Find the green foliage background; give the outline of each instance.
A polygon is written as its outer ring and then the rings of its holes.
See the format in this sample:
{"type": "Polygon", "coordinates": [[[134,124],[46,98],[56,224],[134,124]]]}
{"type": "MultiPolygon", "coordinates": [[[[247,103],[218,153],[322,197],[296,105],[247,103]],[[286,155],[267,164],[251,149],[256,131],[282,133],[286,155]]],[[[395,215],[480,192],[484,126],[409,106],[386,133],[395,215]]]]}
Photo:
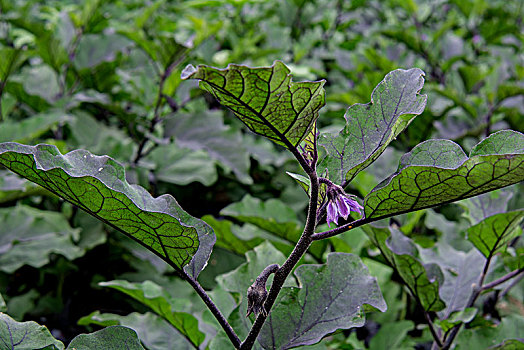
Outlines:
{"type": "MultiPolygon", "coordinates": [[[[349,191],[361,198],[396,169],[401,155],[428,138],[454,139],[467,152],[485,136],[500,129],[524,130],[523,2],[518,0],[350,1],[203,1],[90,0],[76,1],[0,0],[0,141],[54,144],[64,153],[81,147],[95,154],[107,154],[125,166],[128,181],[145,187],[155,196],[170,192],[192,216],[201,217],[214,228],[218,239],[213,255],[199,280],[228,315],[242,294],[231,291],[226,273],[238,267],[265,240],[273,244],[272,256],[288,255],[301,232],[308,197],[286,172],[299,172],[298,164],[284,149],[247,131],[231,113],[220,108],[211,96],[197,89],[194,81],[181,81],[180,74],[187,63],[225,67],[228,63],[267,66],[279,59],[291,68],[295,81],[326,79],[326,106],[320,111],[319,130],[336,132],[345,125],[343,114],[350,104],[369,102],[372,90],[392,69],[418,67],[427,73],[423,92],[429,96],[426,109],[371,167],[356,176],[349,191]]],[[[46,325],[58,339],[68,341],[81,332],[98,329],[96,325],[124,324],[136,329],[146,348],[189,348],[188,341],[146,306],[98,282],[126,280],[166,294],[174,311],[193,313],[204,332],[217,326],[193,291],[174,275],[167,265],[135,243],[37,186],[0,168],[0,296],[0,308],[19,321],[33,320],[46,325]],[[144,331],[148,325],[155,326],[159,334],[144,331]]],[[[419,308],[360,228],[344,235],[313,244],[305,262],[325,262],[330,251],[349,252],[360,255],[378,281],[388,305],[387,313],[370,313],[365,327],[333,335],[318,348],[426,348],[432,341],[419,308]]],[[[452,273],[471,246],[465,239],[465,231],[480,220],[471,219],[475,202],[470,200],[396,217],[395,225],[416,244],[425,263],[448,257],[446,273],[452,273]],[[437,240],[446,242],[448,246],[436,246],[437,240]]],[[[489,324],[522,324],[524,315],[524,285],[522,281],[505,293],[493,308],[494,293],[484,295],[471,331],[457,340],[458,348],[514,337],[507,326],[496,336],[489,333],[489,324]]],[[[508,210],[523,208],[522,185],[514,186],[490,196],[508,210]]],[[[500,276],[513,264],[521,264],[522,239],[495,263],[493,276],[500,276]]]]}

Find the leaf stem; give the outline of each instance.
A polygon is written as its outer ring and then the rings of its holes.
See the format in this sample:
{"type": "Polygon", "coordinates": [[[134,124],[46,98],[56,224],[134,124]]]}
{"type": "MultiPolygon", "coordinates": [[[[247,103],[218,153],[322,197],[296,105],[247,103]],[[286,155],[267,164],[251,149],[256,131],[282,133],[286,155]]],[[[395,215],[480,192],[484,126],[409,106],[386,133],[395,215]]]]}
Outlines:
{"type": "Polygon", "coordinates": [[[220,311],[216,305],[198,282],[198,281],[183,271],[181,272],[182,276],[192,287],[197,293],[215,317],[221,326],[236,349],[240,348],[241,342],[239,338],[231,326],[220,311]]]}
{"type": "Polygon", "coordinates": [[[424,314],[429,327],[431,333],[434,339],[434,340],[438,346],[438,347],[442,347],[442,342],[439,336],[436,331],[432,321],[430,317],[428,312],[424,310],[424,314]]]}
{"type": "Polygon", "coordinates": [[[316,223],[317,206],[319,187],[319,180],[313,165],[303,169],[308,173],[311,185],[311,193],[309,203],[308,214],[304,230],[300,238],[292,252],[284,263],[277,271],[267,298],[264,304],[265,313],[261,312],[256,319],[247,337],[241,345],[240,349],[244,350],[248,350],[252,348],[262,328],[266,319],[274,304],[279,293],[282,288],[285,281],[295,266],[307,250],[313,241],[312,237],[314,234],[316,223]]]}

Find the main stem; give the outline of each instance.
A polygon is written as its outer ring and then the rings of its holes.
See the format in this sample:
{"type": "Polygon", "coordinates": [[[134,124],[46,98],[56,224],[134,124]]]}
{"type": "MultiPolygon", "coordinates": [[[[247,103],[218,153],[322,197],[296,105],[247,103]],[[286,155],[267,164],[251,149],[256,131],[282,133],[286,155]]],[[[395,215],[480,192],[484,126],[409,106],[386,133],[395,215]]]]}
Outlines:
{"type": "Polygon", "coordinates": [[[306,224],[303,232],[300,238],[292,252],[285,262],[278,270],[275,274],[272,285],[264,305],[266,313],[260,313],[256,319],[248,335],[240,347],[241,350],[248,350],[252,348],[264,324],[266,319],[274,304],[279,293],[282,288],[285,281],[295,266],[310,246],[313,240],[311,237],[314,233],[316,225],[317,206],[319,185],[318,178],[314,167],[308,167],[307,171],[311,185],[311,193],[306,224]]]}

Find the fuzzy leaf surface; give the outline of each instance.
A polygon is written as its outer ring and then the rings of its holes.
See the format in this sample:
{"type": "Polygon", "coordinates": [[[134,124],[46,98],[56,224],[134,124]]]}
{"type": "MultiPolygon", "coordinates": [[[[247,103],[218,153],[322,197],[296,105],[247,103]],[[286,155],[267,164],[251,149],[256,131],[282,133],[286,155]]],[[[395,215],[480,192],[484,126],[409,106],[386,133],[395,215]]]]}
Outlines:
{"type": "Polygon", "coordinates": [[[328,154],[321,162],[319,166],[320,171],[325,170],[329,179],[338,184],[349,181],[379,157],[393,139],[404,130],[415,117],[423,112],[426,105],[427,96],[418,94],[424,83],[424,72],[417,68],[408,70],[396,70],[387,74],[383,81],[378,84],[371,96],[371,102],[367,104],[356,104],[349,107],[345,114],[346,125],[337,135],[325,134],[320,137],[319,144],[325,148],[328,154]]]}
{"type": "Polygon", "coordinates": [[[265,349],[287,349],[303,345],[315,344],[325,336],[337,330],[363,326],[365,321],[361,308],[366,303],[384,312],[387,308],[375,278],[369,275],[368,269],[356,255],[343,253],[330,253],[327,259],[327,263],[322,265],[301,265],[296,269],[295,274],[300,283],[301,288],[283,288],[262,330],[258,340],[265,349]]]}
{"type": "Polygon", "coordinates": [[[397,172],[381,183],[366,196],[364,203],[365,217],[378,219],[447,203],[467,198],[517,183],[524,180],[524,135],[514,131],[504,130],[493,134],[475,146],[471,152],[469,159],[458,144],[448,140],[430,140],[417,145],[413,150],[402,157],[397,172]]]}
{"type": "Polygon", "coordinates": [[[214,95],[221,104],[232,110],[235,114],[251,131],[268,138],[278,144],[290,149],[296,148],[309,132],[318,117],[318,111],[324,106],[325,100],[324,81],[312,82],[292,82],[290,71],[282,62],[276,61],[271,67],[257,68],[231,64],[225,69],[218,69],[202,65],[197,67],[189,66],[182,72],[182,79],[200,79],[200,87],[214,95]]]}
{"type": "Polygon", "coordinates": [[[215,238],[211,228],[202,221],[191,216],[183,210],[172,196],[166,195],[154,198],[142,187],[127,183],[123,166],[107,156],[96,156],[84,150],[75,150],[63,156],[55,146],[46,145],[28,146],[15,143],[2,143],[0,147],[0,163],[10,170],[58,195],[142,244],[177,269],[185,268],[186,272],[196,278],[208,260],[215,238]]]}
{"type": "Polygon", "coordinates": [[[114,350],[144,350],[136,333],[133,329],[121,326],[111,326],[89,334],[81,334],[75,337],[68,346],[67,350],[105,350],[109,349],[114,350]]]}
{"type": "Polygon", "coordinates": [[[3,349],[19,350],[32,349],[39,349],[60,350],[64,349],[64,345],[53,337],[47,328],[32,321],[26,322],[17,322],[6,314],[0,312],[0,347],[3,349]]]}

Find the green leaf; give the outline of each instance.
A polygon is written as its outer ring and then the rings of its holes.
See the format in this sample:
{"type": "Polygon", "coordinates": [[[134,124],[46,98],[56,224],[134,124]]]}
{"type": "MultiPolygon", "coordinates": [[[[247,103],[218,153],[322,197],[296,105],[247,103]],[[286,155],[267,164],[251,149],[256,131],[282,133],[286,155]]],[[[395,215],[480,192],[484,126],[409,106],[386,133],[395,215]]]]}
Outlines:
{"type": "MultiPolygon", "coordinates": [[[[247,262],[242,264],[236,269],[228,273],[218,276],[216,280],[221,287],[226,291],[240,293],[243,300],[248,289],[263,270],[270,264],[282,264],[287,258],[269,242],[264,242],[245,254],[247,262]]],[[[287,286],[296,286],[292,279],[287,279],[284,285],[287,286]]],[[[268,287],[272,280],[273,276],[272,274],[268,280],[268,287]]],[[[245,316],[245,310],[242,311],[245,316]]]]}
{"type": "Polygon", "coordinates": [[[328,155],[319,163],[319,172],[326,171],[330,180],[340,184],[346,181],[351,181],[360,171],[364,169],[377,159],[386,148],[390,142],[394,140],[400,132],[404,130],[415,117],[423,112],[426,104],[427,96],[418,94],[424,83],[424,73],[419,69],[402,70],[398,69],[388,74],[372,93],[371,102],[367,104],[356,104],[348,108],[345,115],[346,125],[337,135],[323,134],[319,139],[319,144],[325,148],[328,155]]]}
{"type": "Polygon", "coordinates": [[[150,281],[146,281],[142,283],[132,283],[121,280],[99,283],[101,286],[113,288],[128,295],[149,307],[157,314],[167,321],[173,326],[185,337],[196,346],[200,345],[204,340],[206,336],[198,329],[198,320],[193,316],[184,312],[174,312],[169,294],[160,286],[150,281]]]}
{"type": "Polygon", "coordinates": [[[425,249],[420,251],[422,261],[426,264],[437,264],[443,273],[444,277],[444,283],[440,286],[439,293],[440,297],[446,304],[446,308],[438,313],[440,319],[448,319],[453,312],[459,311],[463,311],[467,304],[468,300],[472,293],[475,285],[479,283],[480,276],[483,270],[485,262],[485,258],[476,249],[472,248],[467,252],[463,252],[455,249],[449,245],[438,242],[435,249],[425,249]]]}
{"type": "Polygon", "coordinates": [[[315,344],[325,336],[337,330],[363,326],[365,321],[361,308],[364,304],[368,304],[384,312],[387,308],[375,278],[370,276],[366,267],[356,255],[342,253],[330,253],[327,258],[327,264],[321,265],[301,265],[295,270],[295,274],[300,284],[300,288],[283,288],[262,330],[258,339],[262,346],[267,349],[286,349],[303,345],[315,344]]]}
{"type": "MultiPolygon", "coordinates": [[[[379,330],[371,339],[369,345],[370,349],[379,350],[385,350],[394,349],[399,350],[408,348],[400,346],[402,342],[406,337],[408,332],[413,329],[415,325],[412,321],[405,320],[392,323],[387,323],[382,325],[379,330]]],[[[414,349],[411,346],[410,349],[414,349]]]]}
{"type": "Polygon", "coordinates": [[[241,201],[230,205],[221,210],[220,214],[233,217],[240,221],[252,224],[288,241],[292,243],[296,243],[300,237],[302,230],[295,213],[292,209],[277,199],[270,199],[265,202],[246,194],[241,201]]]}
{"type": "Polygon", "coordinates": [[[505,341],[498,345],[494,347],[489,348],[495,350],[524,350],[524,341],[522,341],[515,339],[511,339],[505,341]]]}
{"type": "Polygon", "coordinates": [[[3,344],[3,348],[14,350],[44,349],[53,350],[60,350],[64,349],[64,345],[53,337],[47,328],[32,321],[26,322],[17,322],[7,315],[0,312],[0,344],[3,344]]]}
{"type": "Polygon", "coordinates": [[[17,142],[30,142],[36,139],[58,124],[62,123],[71,119],[71,117],[59,111],[51,111],[45,113],[37,114],[22,120],[16,120],[3,122],[0,131],[0,142],[14,141],[17,142]]]}
{"type": "Polygon", "coordinates": [[[22,49],[18,48],[4,47],[0,47],[0,83],[5,84],[5,82],[8,78],[11,73],[18,68],[20,64],[24,61],[26,55],[22,53],[22,49]]]}
{"type": "Polygon", "coordinates": [[[77,69],[92,69],[103,62],[110,62],[115,60],[118,53],[133,45],[131,41],[123,36],[118,34],[107,34],[105,33],[101,35],[97,34],[89,34],[82,36],[81,40],[80,40],[73,63],[77,69]]]}
{"type": "Polygon", "coordinates": [[[506,212],[508,203],[513,196],[513,190],[509,189],[495,191],[488,193],[486,193],[457,203],[465,208],[466,212],[464,215],[468,218],[472,225],[475,225],[486,218],[495,214],[506,212]]]}
{"type": "Polygon", "coordinates": [[[186,339],[167,322],[160,317],[152,313],[148,312],[141,314],[135,312],[125,316],[107,313],[101,314],[98,310],[89,315],[81,318],[78,322],[79,325],[88,325],[93,324],[103,326],[121,325],[135,330],[140,340],[146,348],[158,350],[170,350],[174,349],[181,350],[189,350],[195,348],[186,339]]]}
{"type": "Polygon", "coordinates": [[[208,186],[212,185],[218,178],[215,165],[207,152],[202,150],[196,151],[192,151],[186,148],[181,148],[172,144],[170,145],[162,145],[154,149],[144,160],[155,163],[153,171],[156,178],[161,181],[181,185],[186,185],[196,181],[208,186]]]}
{"type": "Polygon", "coordinates": [[[429,272],[423,264],[410,254],[415,254],[413,243],[399,231],[393,228],[381,228],[370,225],[362,227],[371,240],[381,252],[389,265],[394,268],[410,291],[426,311],[438,311],[444,309],[445,305],[439,295],[439,284],[438,271],[433,268],[430,272],[436,272],[434,276],[430,276],[429,272]]]}
{"type": "Polygon", "coordinates": [[[0,243],[0,270],[11,273],[24,265],[28,265],[39,268],[50,262],[50,254],[60,254],[70,260],[80,257],[85,251],[75,244],[79,239],[79,229],[73,229],[62,214],[54,212],[40,210],[20,205],[14,207],[0,208],[0,243]]]}
{"type": "Polygon", "coordinates": [[[495,254],[503,250],[508,242],[522,233],[522,230],[519,225],[524,217],[524,210],[518,210],[505,213],[501,213],[493,215],[483,220],[477,224],[471,227],[467,231],[467,239],[474,244],[477,249],[487,258],[491,258],[495,254]]]}
{"type": "Polygon", "coordinates": [[[510,185],[524,180],[524,135],[514,131],[504,130],[493,134],[474,147],[468,158],[457,144],[448,140],[429,140],[418,145],[413,150],[402,157],[397,172],[381,183],[366,196],[364,203],[366,219],[378,219],[426,208],[467,198],[510,185]]]}
{"type": "Polygon", "coordinates": [[[231,169],[240,181],[247,184],[251,184],[252,180],[249,175],[249,165],[250,167],[249,155],[240,132],[224,124],[221,112],[208,111],[204,110],[189,114],[184,114],[178,113],[173,117],[169,117],[164,120],[165,130],[164,137],[174,137],[175,141],[178,146],[188,148],[195,151],[204,150],[208,153],[210,157],[218,161],[221,166],[231,169]]]}
{"type": "Polygon", "coordinates": [[[5,312],[7,310],[7,306],[4,299],[3,298],[1,294],[0,295],[0,312],[5,312]]]}
{"type": "Polygon", "coordinates": [[[216,246],[232,251],[237,254],[243,255],[247,252],[263,242],[263,239],[256,237],[248,240],[244,240],[236,236],[232,230],[233,226],[232,222],[228,220],[218,220],[210,215],[206,215],[201,219],[203,220],[212,227],[217,237],[216,246]]]}
{"type": "Polygon", "coordinates": [[[67,349],[70,350],[145,350],[141,344],[135,331],[129,328],[121,326],[111,326],[89,334],[81,334],[77,336],[72,340],[67,349]]]}
{"type": "Polygon", "coordinates": [[[56,147],[47,145],[27,146],[14,143],[2,143],[0,147],[0,164],[20,175],[58,195],[142,244],[177,269],[185,268],[186,272],[196,278],[208,260],[215,238],[211,228],[202,221],[191,216],[184,211],[172,196],[166,195],[154,199],[143,187],[128,184],[125,178],[124,168],[114,160],[106,156],[95,156],[84,150],[73,151],[64,156],[60,154],[56,147]]]}
{"type": "Polygon", "coordinates": [[[462,330],[457,337],[455,341],[456,347],[454,348],[458,350],[481,349],[485,349],[491,346],[495,346],[509,339],[518,339],[522,337],[522,329],[524,329],[524,317],[519,315],[514,314],[502,318],[501,322],[499,324],[488,327],[479,327],[467,330],[462,330]]]}
{"type": "Polygon", "coordinates": [[[446,333],[452,328],[457,325],[464,323],[468,323],[473,320],[476,315],[478,310],[475,308],[467,308],[462,311],[453,312],[448,318],[444,320],[440,320],[436,319],[435,322],[442,330],[442,331],[446,333]]]}
{"type": "Polygon", "coordinates": [[[281,61],[276,61],[271,67],[263,68],[253,68],[237,65],[230,65],[225,69],[218,69],[201,65],[196,68],[190,65],[182,72],[182,79],[200,79],[200,87],[214,95],[220,103],[232,110],[235,114],[250,130],[271,140],[291,150],[295,149],[308,133],[318,117],[318,112],[324,104],[324,81],[314,82],[302,82],[296,83],[291,81],[290,70],[281,61]]]}

